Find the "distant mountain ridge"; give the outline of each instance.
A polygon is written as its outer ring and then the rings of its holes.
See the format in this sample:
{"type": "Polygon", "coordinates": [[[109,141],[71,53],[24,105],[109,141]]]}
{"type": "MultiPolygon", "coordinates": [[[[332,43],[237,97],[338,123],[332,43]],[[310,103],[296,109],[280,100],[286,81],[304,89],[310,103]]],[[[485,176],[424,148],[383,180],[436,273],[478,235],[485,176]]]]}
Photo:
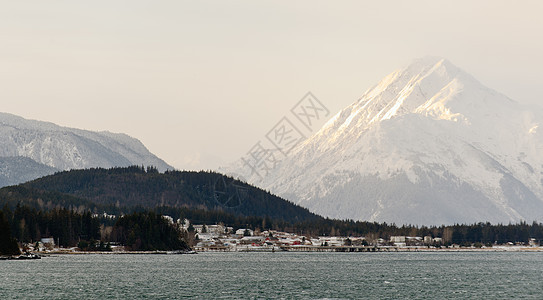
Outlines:
{"type": "Polygon", "coordinates": [[[107,132],[96,132],[59,126],[52,123],[25,119],[21,117],[5,113],[0,113],[0,157],[25,157],[37,162],[30,171],[28,161],[25,162],[27,171],[23,174],[15,169],[16,164],[11,163],[5,167],[9,169],[0,170],[0,175],[6,178],[2,181],[12,184],[19,183],[53,173],[58,170],[81,169],[95,167],[119,167],[135,165],[155,166],[159,171],[172,170],[171,166],[153,154],[138,140],[127,135],[107,132]],[[39,177],[29,178],[29,174],[35,174],[39,177]],[[51,169],[44,168],[43,165],[47,166],[51,169]]]}
{"type": "Polygon", "coordinates": [[[433,225],[490,221],[495,223],[543,221],[543,129],[543,110],[524,106],[495,91],[484,86],[474,78],[445,59],[437,57],[425,57],[387,76],[354,103],[341,111],[330,120],[313,136],[293,150],[289,156],[263,179],[251,175],[251,171],[239,164],[232,171],[246,177],[248,181],[305,207],[316,213],[329,217],[406,224],[433,225]]]}
{"type": "Polygon", "coordinates": [[[0,157],[0,187],[17,184],[35,179],[44,176],[52,174],[60,170],[40,163],[26,157],[18,156],[16,157],[0,157]]]}

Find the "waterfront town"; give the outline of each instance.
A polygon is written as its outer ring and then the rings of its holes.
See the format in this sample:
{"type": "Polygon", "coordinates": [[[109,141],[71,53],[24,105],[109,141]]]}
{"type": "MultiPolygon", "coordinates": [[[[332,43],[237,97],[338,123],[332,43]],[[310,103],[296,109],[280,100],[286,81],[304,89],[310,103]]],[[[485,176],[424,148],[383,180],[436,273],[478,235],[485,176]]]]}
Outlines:
{"type": "MultiPolygon", "coordinates": [[[[247,228],[236,229],[220,224],[209,225],[203,224],[191,224],[188,219],[174,221],[170,216],[163,216],[173,226],[177,226],[181,232],[193,232],[187,236],[191,241],[193,253],[202,252],[277,252],[281,251],[302,252],[397,252],[420,251],[543,251],[543,248],[538,241],[532,238],[528,243],[516,243],[510,242],[500,245],[475,243],[470,246],[446,243],[441,237],[423,236],[391,236],[386,239],[380,237],[344,236],[324,236],[314,237],[273,230],[258,231],[247,228]]],[[[49,253],[89,253],[76,247],[66,249],[57,247],[54,237],[49,237],[35,243],[25,245],[23,250],[31,252],[44,254],[49,253]]],[[[97,242],[96,248],[102,250],[92,252],[115,253],[127,253],[123,246],[112,243],[105,244],[97,242]]],[[[154,251],[158,253],[167,253],[164,251],[154,251]]]]}
{"type": "Polygon", "coordinates": [[[193,225],[195,232],[195,242],[194,250],[198,252],[216,251],[235,252],[264,252],[287,251],[310,252],[378,252],[403,251],[470,250],[523,251],[543,251],[543,249],[535,239],[530,239],[528,245],[510,242],[504,245],[481,244],[477,243],[469,247],[454,244],[446,245],[441,237],[426,236],[422,237],[413,236],[392,236],[387,239],[377,238],[331,236],[310,237],[291,233],[271,230],[261,231],[254,231],[250,229],[239,229],[234,232],[232,227],[226,227],[222,225],[193,225]]]}

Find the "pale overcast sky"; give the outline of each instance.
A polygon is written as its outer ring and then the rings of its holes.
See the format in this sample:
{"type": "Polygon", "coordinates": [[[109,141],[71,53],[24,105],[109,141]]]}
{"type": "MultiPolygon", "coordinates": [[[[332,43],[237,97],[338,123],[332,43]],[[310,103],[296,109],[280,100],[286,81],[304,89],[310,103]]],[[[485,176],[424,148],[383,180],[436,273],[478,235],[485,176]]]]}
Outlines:
{"type": "Polygon", "coordinates": [[[33,1],[0,1],[0,83],[1,111],[71,127],[126,133],[139,139],[154,153],[179,169],[210,169],[240,158],[275,125],[310,90],[334,114],[354,101],[387,74],[408,64],[415,58],[427,55],[443,56],[487,85],[522,103],[543,105],[543,1],[273,1],[179,1],[114,1],[37,0],[33,1]]]}

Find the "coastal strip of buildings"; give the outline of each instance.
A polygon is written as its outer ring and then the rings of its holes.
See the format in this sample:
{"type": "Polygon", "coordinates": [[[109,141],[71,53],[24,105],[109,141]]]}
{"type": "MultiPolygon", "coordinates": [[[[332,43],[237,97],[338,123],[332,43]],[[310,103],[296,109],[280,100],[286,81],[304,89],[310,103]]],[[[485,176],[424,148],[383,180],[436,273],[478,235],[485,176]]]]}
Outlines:
{"type": "MultiPolygon", "coordinates": [[[[466,250],[470,249],[477,250],[485,249],[518,251],[522,250],[543,251],[543,247],[539,247],[535,240],[531,239],[529,245],[516,245],[512,243],[505,245],[476,245],[469,247],[462,247],[458,245],[444,246],[443,238],[428,236],[421,237],[403,236],[391,236],[387,239],[380,238],[369,240],[364,237],[354,237],[328,236],[312,237],[274,230],[256,231],[246,228],[234,230],[230,227],[220,225],[192,225],[195,235],[195,244],[193,249],[198,252],[216,251],[221,252],[264,252],[287,251],[314,252],[382,252],[401,251],[466,250]]],[[[188,230],[190,225],[186,219],[183,224],[178,225],[184,230],[188,230]]]]}

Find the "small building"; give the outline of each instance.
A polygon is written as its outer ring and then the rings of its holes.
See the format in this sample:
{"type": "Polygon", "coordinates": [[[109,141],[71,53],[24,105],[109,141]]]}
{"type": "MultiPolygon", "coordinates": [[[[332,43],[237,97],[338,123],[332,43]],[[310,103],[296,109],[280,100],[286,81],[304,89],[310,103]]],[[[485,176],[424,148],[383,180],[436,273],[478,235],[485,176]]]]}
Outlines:
{"type": "Polygon", "coordinates": [[[405,241],[408,246],[419,246],[423,245],[423,238],[421,237],[415,237],[407,236],[405,241]]]}
{"type": "Polygon", "coordinates": [[[49,237],[47,238],[41,238],[41,243],[48,246],[48,245],[53,246],[55,246],[55,242],[53,237],[49,237]]]}
{"type": "Polygon", "coordinates": [[[204,241],[210,241],[218,237],[214,234],[210,233],[196,233],[195,236],[198,239],[204,241]]]}
{"type": "Polygon", "coordinates": [[[424,236],[424,244],[429,245],[433,243],[433,239],[432,236],[424,236]]]}
{"type": "Polygon", "coordinates": [[[351,239],[351,244],[354,246],[360,246],[368,243],[367,242],[365,238],[366,237],[349,237],[350,241],[351,239]]]}
{"type": "Polygon", "coordinates": [[[249,236],[253,236],[254,235],[254,231],[250,229],[245,229],[244,228],[236,230],[235,234],[239,236],[245,236],[245,235],[246,230],[249,234],[249,236]]]}
{"type": "Polygon", "coordinates": [[[391,236],[390,238],[390,242],[393,243],[405,243],[406,241],[406,237],[404,236],[391,236]]]}
{"type": "Polygon", "coordinates": [[[264,242],[265,241],[265,237],[261,236],[244,236],[246,237],[241,238],[240,243],[243,244],[260,244],[264,242]]]}
{"type": "Polygon", "coordinates": [[[223,225],[193,225],[194,228],[196,233],[208,233],[216,235],[222,235],[226,233],[227,228],[223,225]]]}

